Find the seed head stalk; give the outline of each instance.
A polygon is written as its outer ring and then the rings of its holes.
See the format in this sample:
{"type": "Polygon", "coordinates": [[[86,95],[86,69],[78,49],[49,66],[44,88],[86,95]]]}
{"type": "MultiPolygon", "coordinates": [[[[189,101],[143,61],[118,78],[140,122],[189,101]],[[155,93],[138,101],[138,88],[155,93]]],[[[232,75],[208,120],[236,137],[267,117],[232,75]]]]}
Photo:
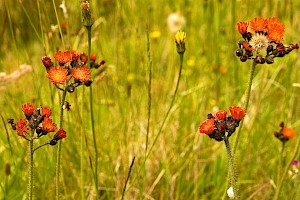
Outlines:
{"type": "MultiPolygon", "coordinates": [[[[257,64],[255,61],[256,60],[253,60],[250,73],[249,76],[248,84],[247,87],[246,91],[245,104],[244,108],[247,110],[248,109],[250,97],[252,84],[254,76],[255,68],[257,64]]],[[[233,153],[234,155],[237,147],[240,134],[241,130],[242,129],[244,120],[242,120],[238,131],[236,135],[235,143],[234,144],[233,149],[233,153]]]]}

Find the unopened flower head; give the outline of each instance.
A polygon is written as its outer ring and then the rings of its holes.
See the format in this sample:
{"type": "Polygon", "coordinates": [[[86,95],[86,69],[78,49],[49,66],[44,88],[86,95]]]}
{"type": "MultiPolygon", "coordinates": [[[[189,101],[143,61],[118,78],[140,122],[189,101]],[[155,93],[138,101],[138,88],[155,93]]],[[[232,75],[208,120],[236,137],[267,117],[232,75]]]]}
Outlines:
{"type": "Polygon", "coordinates": [[[279,19],[273,17],[268,19],[258,18],[254,18],[248,22],[239,22],[237,25],[238,32],[241,34],[244,40],[239,42],[238,43],[238,49],[236,50],[236,54],[242,62],[244,62],[249,59],[255,59],[256,64],[263,64],[265,63],[270,64],[274,63],[274,57],[282,57],[286,55],[295,49],[299,49],[297,44],[287,45],[283,45],[283,37],[285,28],[283,23],[281,23],[279,19]],[[252,32],[250,31],[248,26],[250,26],[252,32]]]}
{"type": "Polygon", "coordinates": [[[82,0],[80,6],[82,13],[82,17],[83,25],[87,27],[91,27],[92,26],[94,22],[92,18],[90,6],[90,4],[88,0],[82,0]]]}
{"type": "Polygon", "coordinates": [[[175,36],[175,41],[177,49],[177,51],[179,54],[183,54],[185,51],[185,47],[186,33],[180,30],[180,31],[177,32],[175,36]]]}

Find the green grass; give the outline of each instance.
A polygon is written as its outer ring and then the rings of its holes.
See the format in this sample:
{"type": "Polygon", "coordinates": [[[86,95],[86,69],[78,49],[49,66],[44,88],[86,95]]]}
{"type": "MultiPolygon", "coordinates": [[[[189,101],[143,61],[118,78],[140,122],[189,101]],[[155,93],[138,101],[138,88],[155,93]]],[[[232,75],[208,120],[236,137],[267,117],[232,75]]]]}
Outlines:
{"type": "MultiPolygon", "coordinates": [[[[299,43],[299,30],[300,1],[225,1],[122,1],[102,0],[93,2],[93,14],[96,22],[92,28],[92,53],[98,54],[98,60],[105,59],[107,67],[105,77],[93,83],[95,130],[97,135],[100,199],[120,199],[132,159],[136,156],[127,187],[127,191],[124,199],[221,199],[225,190],[227,174],[227,158],[225,146],[198,133],[198,125],[206,119],[207,114],[216,110],[228,110],[229,106],[240,105],[245,91],[251,62],[241,63],[234,53],[238,42],[241,38],[236,29],[236,22],[250,20],[254,17],[278,17],[285,25],[284,44],[299,43]],[[158,40],[150,39],[152,67],[152,101],[149,138],[150,148],[172,99],[179,68],[179,61],[174,40],[174,34],[168,31],[166,20],[169,14],[177,11],[181,12],[186,19],[186,26],[183,30],[187,32],[186,49],[181,80],[176,99],[165,126],[146,163],[145,169],[138,173],[144,161],[147,123],[148,89],[147,26],[150,32],[157,30],[161,32],[161,36],[158,40]],[[187,65],[189,59],[195,59],[195,65],[187,65]],[[227,73],[221,73],[220,66],[226,67],[227,73]]],[[[276,184],[281,144],[272,134],[279,129],[279,122],[284,121],[286,125],[296,130],[296,137],[287,142],[286,147],[287,161],[291,157],[299,137],[300,125],[300,87],[293,87],[293,83],[299,83],[300,71],[298,57],[299,53],[295,51],[283,58],[277,58],[273,65],[257,65],[251,93],[249,107],[240,138],[235,157],[236,168],[238,176],[240,199],[271,199],[276,191],[270,183],[271,178],[276,184]]],[[[22,6],[18,0],[0,1],[0,34],[2,41],[0,49],[0,70],[8,74],[18,69],[19,65],[26,63],[33,67],[33,71],[0,90],[0,112],[4,119],[10,118],[19,119],[22,115],[21,104],[28,102],[53,108],[53,121],[59,123],[59,107],[60,93],[49,82],[40,59],[45,53],[52,57],[58,50],[64,50],[58,31],[51,33],[51,25],[57,24],[52,1],[40,1],[40,17],[36,0],[24,1],[22,6]]],[[[67,137],[63,142],[61,159],[62,170],[61,199],[81,199],[80,185],[84,185],[85,200],[94,196],[93,174],[89,162],[89,155],[94,162],[93,138],[91,134],[88,92],[86,87],[82,97],[82,87],[78,87],[74,94],[67,94],[67,101],[71,103],[71,110],[64,113],[64,121],[67,137]],[[83,164],[84,182],[80,179],[81,133],[85,135],[83,164]]],[[[0,178],[0,198],[5,199],[20,199],[26,196],[27,176],[27,142],[21,138],[7,125],[12,149],[12,155],[8,143],[4,123],[0,124],[0,166],[11,164],[11,174],[6,178],[0,178]]],[[[55,195],[55,167],[57,146],[47,146],[34,153],[34,193],[35,199],[53,199],[55,195]]],[[[68,19],[64,18],[62,11],[59,7],[60,2],[56,1],[59,20],[68,24],[67,31],[63,38],[67,49],[87,52],[87,36],[81,21],[79,2],[67,1],[68,19]]],[[[280,199],[297,199],[300,193],[299,176],[293,180],[287,178],[283,186],[280,199]]],[[[44,137],[37,141],[35,145],[42,144],[51,138],[44,137]]],[[[235,134],[229,139],[233,146],[235,134]]],[[[0,177],[7,177],[2,169],[0,177]]]]}

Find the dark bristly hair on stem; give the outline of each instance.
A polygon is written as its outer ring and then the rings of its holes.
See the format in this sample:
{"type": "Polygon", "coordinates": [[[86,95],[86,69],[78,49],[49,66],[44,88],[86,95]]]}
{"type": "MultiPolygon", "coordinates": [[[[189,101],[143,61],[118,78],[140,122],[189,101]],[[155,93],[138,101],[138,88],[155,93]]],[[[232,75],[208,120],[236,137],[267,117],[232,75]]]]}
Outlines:
{"type": "Polygon", "coordinates": [[[135,157],[134,157],[131,163],[128,173],[124,186],[122,194],[122,198],[121,199],[123,200],[124,198],[127,185],[127,184],[129,180],[133,165],[134,165],[135,157]]]}
{"type": "MultiPolygon", "coordinates": [[[[90,60],[91,52],[91,29],[94,22],[91,13],[91,9],[90,4],[88,0],[82,0],[80,5],[82,13],[82,18],[83,24],[86,28],[88,36],[88,66],[90,70],[91,68],[91,64],[90,60]]],[[[89,97],[91,124],[92,134],[93,138],[93,142],[95,154],[95,160],[94,179],[94,183],[96,195],[96,199],[99,199],[98,188],[98,153],[96,137],[94,123],[93,101],[93,93],[92,86],[90,86],[90,93],[89,97]]]]}

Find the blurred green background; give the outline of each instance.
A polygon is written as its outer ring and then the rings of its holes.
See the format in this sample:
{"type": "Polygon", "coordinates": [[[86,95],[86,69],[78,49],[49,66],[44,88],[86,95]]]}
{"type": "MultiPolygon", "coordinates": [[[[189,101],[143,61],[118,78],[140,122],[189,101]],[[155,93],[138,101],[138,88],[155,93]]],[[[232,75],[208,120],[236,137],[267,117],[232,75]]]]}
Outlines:
{"type": "MultiPolygon", "coordinates": [[[[255,17],[278,17],[285,25],[284,44],[299,43],[300,20],[300,1],[282,1],[276,0],[254,1],[207,0],[151,1],[92,0],[92,11],[95,22],[92,28],[92,52],[98,55],[97,59],[106,61],[106,71],[100,76],[93,70],[94,109],[99,157],[99,187],[101,199],[120,199],[131,161],[136,157],[132,170],[125,199],[221,199],[226,188],[227,168],[227,157],[224,144],[215,141],[206,136],[198,133],[199,124],[205,120],[208,113],[226,109],[230,106],[238,105],[243,106],[243,95],[246,89],[251,62],[241,63],[234,53],[238,42],[241,38],[236,27],[237,22],[250,20],[255,17]],[[176,51],[172,26],[178,26],[187,33],[183,70],[177,98],[161,134],[143,170],[137,174],[144,160],[146,136],[148,95],[147,91],[149,68],[147,54],[147,33],[150,33],[150,52],[153,65],[152,88],[152,101],[149,140],[151,146],[170,103],[174,91],[179,69],[179,57],[176,51]],[[173,25],[168,24],[168,17],[172,14],[177,17],[173,25]]],[[[1,114],[4,120],[0,127],[0,164],[3,168],[0,173],[0,194],[2,199],[25,199],[27,184],[27,142],[17,135],[6,123],[6,118],[23,119],[21,105],[27,102],[50,107],[53,111],[54,122],[58,123],[60,92],[48,81],[45,69],[41,62],[41,57],[45,55],[53,57],[58,50],[76,50],[80,52],[87,52],[87,34],[81,22],[80,1],[71,1],[19,0],[1,0],[0,5],[0,74],[0,98],[1,114]],[[32,71],[18,76],[8,75],[20,70],[22,64],[31,65],[32,71]],[[63,34],[61,38],[58,30],[58,19],[61,24],[63,34]],[[56,5],[58,18],[53,10],[56,5]],[[9,173],[5,169],[8,165],[11,169],[9,173]]],[[[279,125],[283,120],[287,126],[296,129],[296,136],[286,143],[286,165],[299,139],[300,114],[300,93],[299,80],[300,74],[298,54],[297,50],[282,58],[277,58],[273,65],[257,65],[250,102],[235,159],[241,199],[269,199],[274,195],[278,173],[281,143],[273,136],[273,132],[279,130],[279,125]]],[[[62,160],[62,199],[81,199],[80,185],[84,185],[84,199],[94,199],[93,177],[89,162],[89,156],[93,159],[93,147],[89,116],[88,92],[86,88],[80,87],[72,94],[68,94],[67,101],[72,105],[71,110],[65,113],[65,127],[68,137],[63,141],[62,160]],[[80,167],[82,136],[85,136],[83,157],[84,165],[80,167]],[[83,180],[79,177],[81,169],[84,174],[83,180]]],[[[34,159],[35,199],[53,199],[55,194],[55,176],[56,146],[47,146],[35,152],[34,159]]],[[[280,199],[300,199],[299,175],[292,179],[289,175],[284,183],[280,199]]],[[[50,136],[36,141],[36,146],[49,140],[50,136]]],[[[235,138],[234,133],[230,140],[232,144],[235,138]]]]}

